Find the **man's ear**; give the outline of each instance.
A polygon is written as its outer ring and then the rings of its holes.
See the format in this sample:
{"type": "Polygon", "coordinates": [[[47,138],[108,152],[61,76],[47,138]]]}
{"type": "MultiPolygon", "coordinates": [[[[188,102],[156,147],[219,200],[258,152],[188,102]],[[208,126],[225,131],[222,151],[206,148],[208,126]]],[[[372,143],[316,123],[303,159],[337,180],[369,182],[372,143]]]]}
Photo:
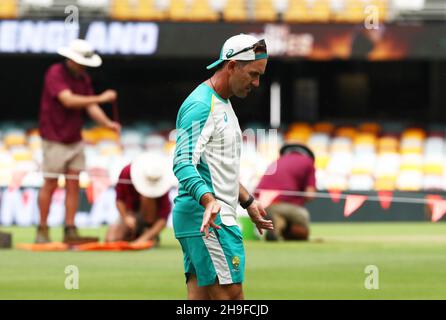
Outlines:
{"type": "Polygon", "coordinates": [[[236,66],[237,62],[233,60],[230,60],[227,64],[228,71],[231,73],[233,73],[236,66]]]}

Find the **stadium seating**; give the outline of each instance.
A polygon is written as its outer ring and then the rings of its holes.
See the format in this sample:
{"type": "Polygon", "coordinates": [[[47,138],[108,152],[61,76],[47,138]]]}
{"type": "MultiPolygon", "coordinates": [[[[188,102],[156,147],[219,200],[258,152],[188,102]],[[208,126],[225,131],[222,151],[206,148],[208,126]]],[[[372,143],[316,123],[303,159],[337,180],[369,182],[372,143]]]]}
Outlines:
{"type": "Polygon", "coordinates": [[[328,22],[330,18],[331,14],[331,8],[329,0],[318,0],[314,1],[308,0],[288,0],[288,8],[282,17],[285,22],[328,22]]]}
{"type": "MultiPolygon", "coordinates": [[[[317,185],[319,189],[356,190],[399,190],[403,191],[446,190],[446,175],[445,164],[446,140],[441,130],[431,133],[424,129],[392,124],[365,123],[356,125],[339,125],[328,122],[311,123],[296,122],[289,125],[287,130],[272,139],[244,139],[241,164],[242,180],[248,185],[254,187],[270,163],[278,157],[278,150],[283,141],[307,144],[316,155],[315,164],[317,172],[317,185]],[[401,128],[398,133],[395,128],[401,128]]],[[[175,146],[175,130],[166,135],[165,125],[156,127],[145,124],[135,124],[124,129],[120,137],[115,133],[102,127],[94,127],[81,131],[86,145],[87,173],[89,168],[99,168],[108,172],[110,179],[114,182],[118,180],[117,172],[137,155],[145,150],[160,149],[172,156],[175,146]]],[[[40,186],[42,178],[37,169],[42,160],[41,140],[36,129],[26,131],[15,124],[5,123],[0,125],[0,186],[6,186],[11,182],[12,172],[19,170],[30,171],[24,180],[28,186],[40,186]]],[[[89,185],[85,172],[81,185],[89,185]]]]}
{"type": "Polygon", "coordinates": [[[277,10],[274,5],[274,0],[255,0],[254,3],[254,19],[257,21],[272,22],[277,20],[278,11],[277,10]]]}
{"type": "Polygon", "coordinates": [[[17,0],[4,0],[0,1],[0,19],[9,19],[16,18],[18,14],[18,11],[17,0]]]}
{"type": "Polygon", "coordinates": [[[377,9],[380,21],[387,21],[390,15],[389,0],[78,0],[74,1],[66,0],[1,0],[0,5],[0,18],[14,18],[20,12],[23,17],[64,17],[64,8],[69,4],[78,6],[84,15],[88,17],[109,17],[116,20],[167,21],[211,22],[215,21],[240,22],[254,21],[267,22],[310,23],[355,23],[362,22],[371,12],[368,7],[373,6],[373,10],[377,9]]]}
{"type": "Polygon", "coordinates": [[[136,5],[134,11],[135,9],[135,19],[138,20],[151,20],[153,21],[162,20],[166,18],[166,11],[162,8],[158,6],[155,0],[139,0],[136,5]]]}
{"type": "Polygon", "coordinates": [[[243,0],[227,0],[226,4],[223,10],[223,18],[225,21],[232,22],[239,22],[248,20],[248,15],[246,6],[246,2],[243,0]]]}
{"type": "Polygon", "coordinates": [[[189,16],[190,20],[197,21],[215,21],[219,20],[220,16],[218,12],[214,10],[213,9],[210,4],[209,0],[194,0],[190,8],[189,16]]]}

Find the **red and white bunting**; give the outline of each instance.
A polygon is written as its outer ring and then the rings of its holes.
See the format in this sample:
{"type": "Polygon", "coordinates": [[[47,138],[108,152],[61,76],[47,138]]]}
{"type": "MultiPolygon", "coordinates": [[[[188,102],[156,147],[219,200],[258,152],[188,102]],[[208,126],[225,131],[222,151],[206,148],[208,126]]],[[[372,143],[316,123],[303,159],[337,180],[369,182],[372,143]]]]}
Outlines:
{"type": "Polygon", "coordinates": [[[391,191],[378,191],[378,197],[382,208],[385,210],[389,209],[391,205],[393,197],[393,192],[391,191]]]}
{"type": "Polygon", "coordinates": [[[433,203],[432,216],[431,218],[432,222],[436,222],[438,221],[445,215],[446,211],[446,200],[435,200],[433,203]]]}
{"type": "Polygon", "coordinates": [[[12,173],[12,177],[8,188],[9,191],[15,191],[20,188],[21,185],[23,180],[27,174],[27,172],[23,171],[15,171],[12,173]]]}
{"type": "Polygon", "coordinates": [[[328,191],[333,202],[338,203],[340,202],[341,196],[342,191],[334,189],[332,190],[328,190],[328,191]]]}
{"type": "Polygon", "coordinates": [[[353,214],[356,210],[360,208],[365,201],[367,200],[367,196],[361,195],[348,195],[346,198],[344,209],[344,217],[348,217],[353,214]]]}

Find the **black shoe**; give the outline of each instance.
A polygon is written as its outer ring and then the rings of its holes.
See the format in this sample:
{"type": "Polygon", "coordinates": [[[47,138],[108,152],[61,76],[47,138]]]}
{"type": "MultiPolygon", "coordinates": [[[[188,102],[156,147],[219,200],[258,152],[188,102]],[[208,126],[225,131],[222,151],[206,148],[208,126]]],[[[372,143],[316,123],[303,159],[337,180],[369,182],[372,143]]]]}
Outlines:
{"type": "Polygon", "coordinates": [[[72,245],[89,243],[94,242],[98,242],[100,238],[94,237],[83,237],[79,235],[76,227],[74,226],[65,226],[64,231],[64,238],[63,242],[67,244],[71,244],[72,245]]]}
{"type": "Polygon", "coordinates": [[[48,226],[41,226],[39,225],[37,229],[37,232],[35,242],[37,244],[41,244],[50,243],[51,241],[50,237],[49,236],[49,230],[48,226]]]}

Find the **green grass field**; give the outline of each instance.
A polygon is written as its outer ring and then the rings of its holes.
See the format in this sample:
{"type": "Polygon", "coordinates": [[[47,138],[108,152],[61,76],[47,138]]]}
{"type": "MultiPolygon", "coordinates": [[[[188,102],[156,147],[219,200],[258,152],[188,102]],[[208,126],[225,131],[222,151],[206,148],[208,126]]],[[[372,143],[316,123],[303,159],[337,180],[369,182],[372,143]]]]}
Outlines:
{"type": "MultiPolygon", "coordinates": [[[[446,224],[416,223],[346,223],[342,224],[312,224],[312,241],[305,243],[269,243],[258,241],[245,241],[247,261],[244,289],[246,299],[446,299],[446,224]],[[367,276],[364,271],[367,265],[376,265],[379,269],[379,290],[366,290],[363,284],[367,276]]],[[[162,246],[148,251],[136,252],[32,252],[17,250],[0,250],[0,299],[184,299],[186,293],[184,281],[181,249],[173,236],[172,230],[168,229],[162,234],[162,246]],[[64,284],[66,275],[64,271],[67,265],[76,265],[79,269],[79,290],[66,290],[64,284]]],[[[3,231],[13,232],[14,243],[32,242],[34,238],[34,228],[2,228],[3,231]]],[[[104,236],[105,228],[82,230],[84,234],[104,236]]],[[[59,227],[50,231],[54,240],[60,240],[62,231],[59,227]]]]}

